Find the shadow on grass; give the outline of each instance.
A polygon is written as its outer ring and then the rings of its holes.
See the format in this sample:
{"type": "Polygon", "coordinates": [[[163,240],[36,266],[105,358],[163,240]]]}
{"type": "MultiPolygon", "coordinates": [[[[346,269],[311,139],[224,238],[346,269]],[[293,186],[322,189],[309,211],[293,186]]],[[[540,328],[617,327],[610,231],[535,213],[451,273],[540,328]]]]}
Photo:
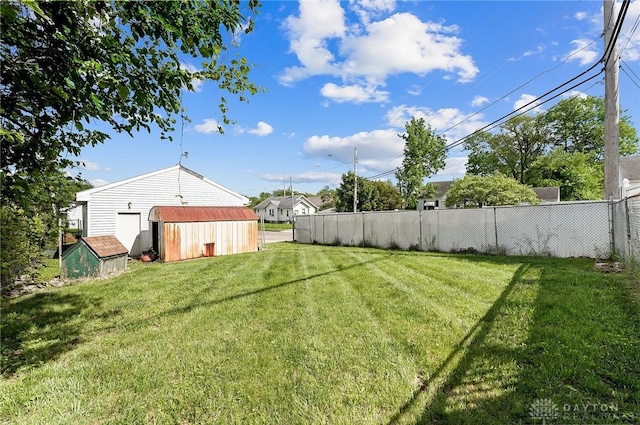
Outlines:
{"type": "Polygon", "coordinates": [[[0,374],[5,377],[10,377],[21,369],[37,367],[57,358],[62,354],[69,351],[82,342],[82,335],[81,322],[73,319],[83,311],[100,303],[98,299],[88,299],[82,295],[64,294],[54,291],[19,298],[14,303],[3,300],[0,351],[2,355],[2,362],[0,374]]]}
{"type": "MultiPolygon", "coordinates": [[[[525,424],[544,423],[581,424],[587,423],[602,424],[640,423],[640,307],[620,277],[602,275],[594,271],[587,261],[578,260],[541,259],[518,259],[521,264],[509,284],[482,319],[470,330],[424,385],[434,396],[426,402],[418,389],[388,423],[449,424],[493,424],[514,423],[525,424]],[[548,401],[552,409],[545,411],[536,410],[536,400],[548,401]],[[419,419],[415,417],[415,408],[422,409],[419,419]]],[[[466,261],[480,261],[498,264],[513,263],[515,258],[464,257],[466,261]]]]}

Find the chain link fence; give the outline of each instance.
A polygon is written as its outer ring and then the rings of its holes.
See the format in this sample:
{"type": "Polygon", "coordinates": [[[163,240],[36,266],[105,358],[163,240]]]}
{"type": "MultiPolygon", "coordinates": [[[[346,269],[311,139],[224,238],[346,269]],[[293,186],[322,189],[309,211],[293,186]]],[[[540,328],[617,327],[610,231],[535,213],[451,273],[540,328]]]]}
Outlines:
{"type": "Polygon", "coordinates": [[[613,251],[616,256],[625,261],[636,265],[640,265],[640,194],[612,204],[611,208],[612,228],[612,239],[613,251]]]}
{"type": "Polygon", "coordinates": [[[478,209],[454,209],[419,211],[399,211],[321,214],[296,217],[296,241],[303,243],[315,243],[327,245],[367,246],[372,247],[452,252],[474,252],[507,255],[536,255],[562,257],[586,257],[600,259],[610,258],[614,253],[624,258],[639,257],[640,235],[640,197],[635,197],[613,204],[604,201],[570,202],[532,206],[490,207],[478,209]]]}

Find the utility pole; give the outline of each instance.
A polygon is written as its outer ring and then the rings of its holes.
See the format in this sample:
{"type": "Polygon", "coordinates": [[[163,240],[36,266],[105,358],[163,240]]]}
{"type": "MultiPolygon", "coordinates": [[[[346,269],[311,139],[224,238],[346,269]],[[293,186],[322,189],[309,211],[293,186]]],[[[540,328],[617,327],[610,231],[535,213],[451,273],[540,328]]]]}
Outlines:
{"type": "Polygon", "coordinates": [[[358,148],[354,147],[354,155],[353,159],[354,169],[354,190],[353,209],[353,213],[357,212],[357,161],[358,163],[357,154],[357,149],[358,148]]]}
{"type": "Polygon", "coordinates": [[[619,60],[616,45],[616,40],[613,36],[614,25],[616,20],[615,7],[615,0],[604,0],[604,29],[605,53],[610,45],[611,50],[608,62],[605,62],[605,123],[604,146],[604,196],[605,200],[620,199],[619,168],[619,87],[618,83],[619,73],[619,60]]]}

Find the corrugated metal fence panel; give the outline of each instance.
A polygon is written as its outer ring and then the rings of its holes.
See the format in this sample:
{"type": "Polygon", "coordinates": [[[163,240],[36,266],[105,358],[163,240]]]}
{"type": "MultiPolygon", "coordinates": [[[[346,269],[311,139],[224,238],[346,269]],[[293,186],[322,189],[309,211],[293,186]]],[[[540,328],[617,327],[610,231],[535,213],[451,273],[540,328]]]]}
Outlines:
{"type": "Polygon", "coordinates": [[[350,246],[361,246],[363,243],[363,222],[364,218],[362,213],[357,213],[355,214],[349,214],[342,216],[338,224],[339,226],[339,238],[342,244],[350,246]]]}
{"type": "Polygon", "coordinates": [[[305,215],[303,216],[297,216],[295,220],[295,236],[297,241],[301,243],[313,243],[312,224],[314,220],[314,216],[310,215],[305,215]]]}
{"type": "MultiPolygon", "coordinates": [[[[605,258],[611,255],[610,218],[619,225],[621,219],[609,215],[610,204],[606,202],[586,202],[582,203],[566,203],[529,206],[419,211],[344,213],[311,216],[306,222],[309,226],[296,233],[296,241],[326,244],[341,243],[351,245],[408,248],[419,247],[424,250],[451,251],[465,250],[471,248],[481,252],[517,255],[524,254],[549,255],[560,257],[586,257],[605,258]],[[358,236],[360,223],[363,229],[364,244],[358,236]],[[362,217],[364,222],[358,223],[358,217],[362,217]]],[[[636,232],[634,247],[640,247],[640,198],[634,199],[633,210],[629,209],[634,222],[632,232],[636,232]]]]}
{"type": "Polygon", "coordinates": [[[611,254],[610,249],[609,204],[605,202],[550,204],[535,206],[528,206],[513,208],[496,208],[496,217],[498,240],[498,245],[507,249],[509,254],[540,255],[550,255],[560,257],[579,257],[608,258],[611,254]]]}
{"type": "Polygon", "coordinates": [[[636,264],[640,264],[640,195],[627,199],[626,205],[628,218],[629,242],[629,259],[633,260],[636,264]]]}
{"type": "Polygon", "coordinates": [[[465,250],[470,248],[483,252],[488,252],[495,243],[495,236],[493,216],[493,209],[484,208],[482,209],[469,209],[437,210],[427,211],[423,214],[430,214],[434,212],[438,215],[438,246],[440,251],[454,251],[465,250]]]}

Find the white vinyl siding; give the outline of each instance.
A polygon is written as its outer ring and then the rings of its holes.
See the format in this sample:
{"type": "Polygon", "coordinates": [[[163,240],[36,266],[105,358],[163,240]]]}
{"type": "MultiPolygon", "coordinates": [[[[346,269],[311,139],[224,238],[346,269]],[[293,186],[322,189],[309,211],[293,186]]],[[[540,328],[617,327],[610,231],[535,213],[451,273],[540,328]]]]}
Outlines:
{"type": "Polygon", "coordinates": [[[98,188],[78,193],[79,197],[91,197],[87,202],[87,213],[86,224],[87,236],[116,235],[116,224],[118,213],[141,213],[141,230],[140,239],[142,251],[149,249],[149,225],[148,218],[150,209],[154,206],[178,206],[182,205],[197,206],[245,206],[247,198],[227,190],[216,184],[177,167],[172,167],[160,173],[156,172],[130,181],[106,186],[104,190],[98,188]]]}

